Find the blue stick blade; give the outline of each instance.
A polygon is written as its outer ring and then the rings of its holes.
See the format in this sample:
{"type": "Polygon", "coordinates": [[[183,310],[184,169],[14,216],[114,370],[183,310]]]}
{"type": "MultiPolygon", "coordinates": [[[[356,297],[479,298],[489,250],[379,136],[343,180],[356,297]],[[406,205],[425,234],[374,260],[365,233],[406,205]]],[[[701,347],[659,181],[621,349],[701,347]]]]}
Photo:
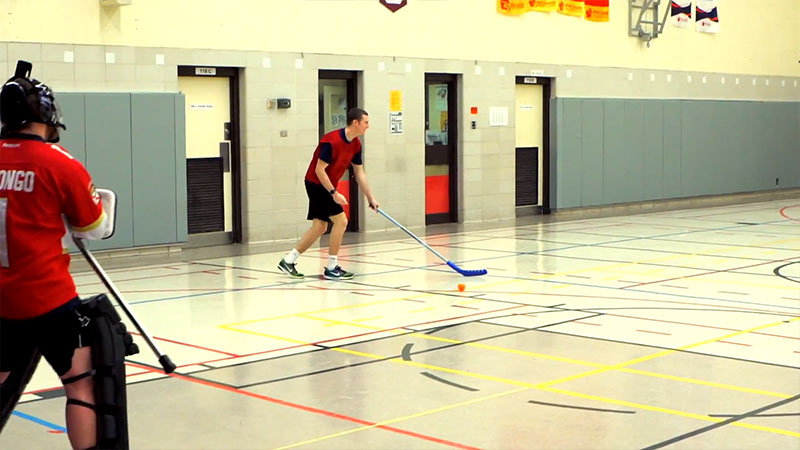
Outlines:
{"type": "Polygon", "coordinates": [[[467,269],[463,269],[461,268],[451,261],[447,261],[447,265],[457,272],[464,276],[480,276],[485,275],[488,273],[486,269],[471,270],[467,269]]]}

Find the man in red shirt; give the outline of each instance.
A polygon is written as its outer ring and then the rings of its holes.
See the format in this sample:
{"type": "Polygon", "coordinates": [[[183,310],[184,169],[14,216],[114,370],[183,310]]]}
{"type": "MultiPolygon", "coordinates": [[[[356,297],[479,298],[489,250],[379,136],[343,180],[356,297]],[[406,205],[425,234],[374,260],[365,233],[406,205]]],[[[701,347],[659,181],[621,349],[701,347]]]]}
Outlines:
{"type": "Polygon", "coordinates": [[[355,275],[342,269],[338,264],[338,253],[348,221],[342,206],[348,204],[345,196],[337,191],[336,187],[341,177],[352,163],[357,182],[367,198],[370,208],[376,211],[379,206],[372,194],[363,168],[362,149],[360,138],[369,127],[369,116],[363,109],[353,108],[347,112],[347,127],[333,131],[323,136],[316,149],[305,176],[305,185],[309,203],[307,219],[312,221],[312,225],[296,245],[278,264],[279,270],[295,278],[302,278],[304,275],[296,270],[296,263],[300,255],[304,252],[326,232],[328,223],[333,223],[330,236],[329,259],[322,275],[329,280],[350,279],[355,275]]]}
{"type": "Polygon", "coordinates": [[[70,443],[76,450],[95,447],[96,435],[95,412],[91,409],[95,396],[92,376],[80,377],[92,369],[91,348],[81,343],[81,316],[74,310],[80,303],[69,269],[70,257],[67,251],[67,238],[72,235],[87,239],[101,239],[113,233],[113,208],[106,213],[103,205],[113,192],[96,190],[84,166],[58,144],[59,128],[66,129],[51,89],[29,76],[29,71],[23,75],[17,74],[3,85],[0,94],[0,121],[2,125],[0,144],[0,385],[36,352],[40,352],[63,381],[67,400],[66,421],[70,443]]]}

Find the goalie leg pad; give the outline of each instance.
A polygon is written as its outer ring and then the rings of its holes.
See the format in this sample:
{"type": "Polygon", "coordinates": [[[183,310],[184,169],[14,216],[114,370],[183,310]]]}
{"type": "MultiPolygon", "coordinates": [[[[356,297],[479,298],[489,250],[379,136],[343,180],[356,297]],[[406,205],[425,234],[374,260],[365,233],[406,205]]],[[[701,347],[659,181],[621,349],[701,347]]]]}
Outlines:
{"type": "Polygon", "coordinates": [[[106,295],[102,294],[81,301],[77,311],[85,325],[83,330],[84,345],[91,346],[95,401],[95,409],[97,421],[97,448],[128,449],[126,386],[124,357],[138,353],[138,348],[106,295]]]}
{"type": "Polygon", "coordinates": [[[39,351],[34,348],[30,348],[29,354],[25,357],[17,358],[18,362],[12,367],[9,375],[0,387],[0,433],[14,410],[20,398],[36,369],[41,358],[39,351]]]}

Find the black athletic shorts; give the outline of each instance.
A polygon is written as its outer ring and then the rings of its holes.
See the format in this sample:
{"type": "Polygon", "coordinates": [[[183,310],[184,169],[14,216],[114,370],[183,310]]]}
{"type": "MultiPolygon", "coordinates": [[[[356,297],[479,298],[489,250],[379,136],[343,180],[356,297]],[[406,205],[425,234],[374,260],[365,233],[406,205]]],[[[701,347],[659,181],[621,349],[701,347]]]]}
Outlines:
{"type": "Polygon", "coordinates": [[[305,180],[305,186],[309,201],[307,220],[319,219],[327,222],[331,222],[330,217],[341,213],[344,211],[341,205],[335,202],[332,195],[327,191],[323,185],[315,183],[305,180]]]}
{"type": "Polygon", "coordinates": [[[30,356],[37,348],[60,377],[69,371],[72,365],[72,359],[75,349],[81,347],[80,330],[81,326],[75,309],[80,303],[80,298],[76,297],[65,304],[45,314],[31,319],[15,320],[0,318],[0,372],[8,372],[26,363],[30,356]]]}

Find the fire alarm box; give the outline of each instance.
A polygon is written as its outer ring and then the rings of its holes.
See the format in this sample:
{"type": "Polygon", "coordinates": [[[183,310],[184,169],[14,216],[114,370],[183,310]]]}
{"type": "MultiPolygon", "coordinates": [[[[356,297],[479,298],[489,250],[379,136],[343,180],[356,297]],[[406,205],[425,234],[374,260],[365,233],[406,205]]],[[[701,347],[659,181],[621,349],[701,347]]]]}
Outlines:
{"type": "Polygon", "coordinates": [[[277,108],[280,109],[286,109],[291,107],[291,100],[287,98],[278,98],[277,101],[277,108]]]}

